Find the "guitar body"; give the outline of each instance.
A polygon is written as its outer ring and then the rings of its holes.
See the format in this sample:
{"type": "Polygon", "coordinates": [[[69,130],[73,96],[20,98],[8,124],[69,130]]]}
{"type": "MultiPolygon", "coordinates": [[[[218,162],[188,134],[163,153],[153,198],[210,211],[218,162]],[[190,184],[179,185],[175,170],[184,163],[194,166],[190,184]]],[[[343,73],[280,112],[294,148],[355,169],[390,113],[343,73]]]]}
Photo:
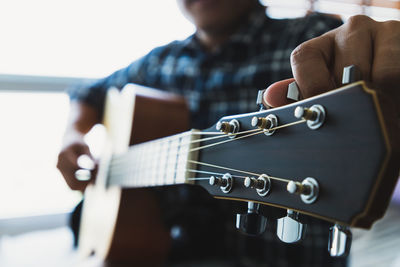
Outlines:
{"type": "Polygon", "coordinates": [[[123,153],[131,145],[171,135],[188,129],[189,114],[184,100],[170,94],[133,85],[129,88],[125,87],[122,93],[112,90],[107,96],[104,121],[109,139],[105,155],[100,163],[98,175],[95,184],[89,185],[86,190],[79,239],[79,250],[84,257],[93,254],[106,262],[117,263],[127,263],[133,266],[160,266],[166,260],[170,247],[170,234],[168,229],[164,226],[157,200],[151,189],[136,188],[124,189],[113,186],[108,186],[106,177],[108,160],[111,154],[123,153]]]}

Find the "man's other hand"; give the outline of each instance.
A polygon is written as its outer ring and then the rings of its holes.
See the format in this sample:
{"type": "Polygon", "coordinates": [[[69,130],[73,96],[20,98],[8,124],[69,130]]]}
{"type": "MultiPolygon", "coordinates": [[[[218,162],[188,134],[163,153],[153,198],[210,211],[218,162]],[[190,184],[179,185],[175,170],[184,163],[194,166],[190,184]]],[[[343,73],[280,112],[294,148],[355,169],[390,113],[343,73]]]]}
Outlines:
{"type": "Polygon", "coordinates": [[[87,145],[84,141],[84,135],[79,133],[71,132],[67,133],[64,139],[64,144],[58,156],[57,168],[59,169],[63,176],[66,182],[71,189],[76,190],[84,191],[85,187],[90,181],[78,180],[76,176],[76,172],[82,167],[78,163],[78,158],[83,155],[87,155],[94,162],[93,158],[87,145]]]}
{"type": "MultiPolygon", "coordinates": [[[[95,163],[88,147],[84,140],[85,134],[89,132],[92,127],[99,122],[98,117],[99,117],[96,109],[86,104],[78,102],[72,102],[71,105],[69,117],[67,125],[67,129],[64,135],[63,144],[58,156],[57,168],[59,169],[68,185],[71,189],[83,191],[89,182],[76,179],[75,172],[82,168],[78,164],[78,158],[83,155],[87,155],[92,162],[95,163]]],[[[96,166],[94,166],[93,175],[94,177],[96,170],[96,166]]]]}
{"type": "MultiPolygon", "coordinates": [[[[299,87],[302,96],[306,98],[323,93],[341,86],[343,68],[350,65],[356,65],[360,70],[362,79],[371,83],[375,88],[383,91],[396,101],[398,112],[400,108],[400,21],[392,21],[378,22],[366,16],[359,15],[352,17],[342,26],[316,38],[310,40],[298,46],[291,54],[291,64],[294,77],[299,87]]],[[[281,106],[290,102],[286,99],[287,85],[294,80],[290,79],[270,85],[264,96],[264,102],[271,107],[281,106]]]]}

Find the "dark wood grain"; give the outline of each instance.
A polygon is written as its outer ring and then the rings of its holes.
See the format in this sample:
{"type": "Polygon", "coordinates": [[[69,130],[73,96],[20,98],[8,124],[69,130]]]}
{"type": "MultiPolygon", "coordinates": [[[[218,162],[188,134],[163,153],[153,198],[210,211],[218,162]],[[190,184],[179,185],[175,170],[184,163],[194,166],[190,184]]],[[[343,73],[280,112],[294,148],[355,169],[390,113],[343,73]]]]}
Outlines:
{"type": "MultiPolygon", "coordinates": [[[[279,130],[272,136],[259,135],[203,150],[200,154],[200,161],[242,170],[300,181],[307,177],[312,177],[318,180],[320,187],[320,193],[317,201],[312,204],[306,204],[296,195],[289,194],[286,190],[286,183],[273,180],[270,194],[264,197],[259,196],[255,190],[244,187],[242,179],[236,179],[232,193],[224,194],[218,187],[208,185],[207,181],[197,182],[216,197],[240,200],[250,200],[269,205],[292,209],[330,221],[362,228],[369,228],[373,222],[380,218],[386,209],[396,182],[399,169],[398,162],[399,150],[396,139],[397,129],[391,127],[394,114],[392,110],[388,110],[383,98],[376,98],[373,91],[367,90],[362,82],[348,87],[280,108],[257,113],[226,117],[221,121],[228,121],[234,118],[240,121],[242,132],[253,128],[250,124],[251,118],[256,115],[263,117],[270,113],[278,116],[280,125],[295,121],[293,114],[296,105],[303,105],[308,107],[314,104],[322,104],[327,109],[327,119],[320,129],[310,130],[304,123],[279,130]]],[[[199,170],[210,171],[209,167],[200,166],[199,170]]],[[[206,131],[215,131],[215,127],[211,127],[206,131]]]]}

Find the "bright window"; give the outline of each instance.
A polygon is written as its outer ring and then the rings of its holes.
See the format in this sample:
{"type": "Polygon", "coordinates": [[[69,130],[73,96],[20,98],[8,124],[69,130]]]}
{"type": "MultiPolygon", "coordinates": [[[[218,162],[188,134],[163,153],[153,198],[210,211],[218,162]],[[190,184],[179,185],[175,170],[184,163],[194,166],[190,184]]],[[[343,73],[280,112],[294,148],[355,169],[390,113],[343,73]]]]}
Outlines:
{"type": "Polygon", "coordinates": [[[194,32],[194,27],[181,15],[174,0],[151,0],[145,1],[121,0],[0,0],[0,30],[2,38],[0,49],[0,181],[0,218],[16,217],[69,211],[80,198],[80,193],[72,192],[67,186],[55,166],[68,113],[68,99],[58,86],[55,93],[41,92],[41,86],[48,76],[77,77],[86,77],[93,78],[105,76],[147,53],[150,49],[177,39],[182,39],[194,32]],[[26,77],[4,75],[6,74],[45,76],[38,80],[27,78],[33,82],[26,82],[26,77]]]}
{"type": "Polygon", "coordinates": [[[117,69],[125,66],[138,57],[143,55],[151,49],[175,39],[183,39],[195,30],[193,26],[182,16],[177,7],[175,0],[149,0],[143,1],[131,0],[0,0],[0,30],[2,38],[0,49],[0,73],[55,76],[90,77],[101,77],[117,69]]]}

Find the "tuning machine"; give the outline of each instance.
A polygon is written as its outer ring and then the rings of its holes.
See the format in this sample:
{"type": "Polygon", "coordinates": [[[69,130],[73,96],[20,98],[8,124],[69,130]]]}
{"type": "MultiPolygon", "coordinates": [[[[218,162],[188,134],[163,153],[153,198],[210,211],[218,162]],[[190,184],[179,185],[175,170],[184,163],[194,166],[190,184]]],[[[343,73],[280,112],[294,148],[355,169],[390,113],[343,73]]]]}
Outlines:
{"type": "Polygon", "coordinates": [[[277,231],[276,231],[278,238],[282,241],[286,243],[295,243],[301,241],[304,237],[305,236],[306,224],[301,223],[298,219],[298,212],[288,209],[287,212],[287,216],[281,218],[277,220],[277,231]]]}
{"type": "Polygon", "coordinates": [[[219,186],[222,192],[227,194],[228,193],[232,190],[233,184],[233,180],[231,174],[227,173],[226,173],[220,178],[213,176],[212,175],[209,179],[209,184],[213,186],[219,186]]]}
{"type": "Polygon", "coordinates": [[[263,130],[265,135],[269,136],[273,134],[274,134],[275,130],[273,129],[278,126],[278,120],[277,116],[273,114],[270,114],[265,117],[260,117],[254,116],[251,121],[251,125],[254,127],[258,127],[259,129],[263,130]]]}
{"type": "Polygon", "coordinates": [[[301,198],[304,203],[309,204],[315,202],[318,197],[319,193],[319,185],[316,179],[310,177],[305,178],[301,183],[293,181],[290,181],[287,185],[287,191],[292,194],[296,194],[300,195],[301,198]]]}
{"type": "Polygon", "coordinates": [[[232,120],[228,122],[226,121],[220,121],[216,124],[216,128],[217,130],[226,134],[231,138],[234,138],[238,135],[235,133],[238,133],[240,128],[240,122],[235,119],[232,120]]]}
{"type": "Polygon", "coordinates": [[[267,225],[267,218],[259,214],[259,204],[257,203],[252,202],[248,202],[248,207],[247,214],[237,214],[236,219],[236,228],[241,231],[249,235],[258,235],[262,234],[265,230],[267,225]]]}
{"type": "Polygon", "coordinates": [[[362,79],[360,69],[355,65],[352,65],[344,67],[343,71],[342,80],[342,84],[344,85],[352,83],[358,81],[362,79]]]}
{"type": "Polygon", "coordinates": [[[257,99],[256,98],[256,103],[259,108],[259,112],[260,111],[267,109],[268,108],[264,105],[263,100],[263,96],[266,90],[267,89],[261,89],[263,90],[258,90],[257,99]]]}
{"type": "Polygon", "coordinates": [[[326,116],[326,112],[324,107],[322,105],[316,104],[308,108],[301,106],[297,106],[294,111],[294,116],[299,119],[303,119],[307,121],[307,125],[310,129],[314,130],[320,128],[323,124],[325,120],[326,116]]]}
{"type": "Polygon", "coordinates": [[[246,177],[244,180],[244,186],[247,188],[252,188],[256,189],[257,194],[263,197],[267,195],[270,191],[271,185],[271,181],[267,174],[261,174],[257,179],[252,177],[246,177]]]}
{"type": "Polygon", "coordinates": [[[329,241],[328,246],[328,250],[331,256],[334,257],[343,257],[349,255],[352,239],[352,234],[349,228],[348,227],[335,224],[334,226],[330,228],[329,241]]]}

